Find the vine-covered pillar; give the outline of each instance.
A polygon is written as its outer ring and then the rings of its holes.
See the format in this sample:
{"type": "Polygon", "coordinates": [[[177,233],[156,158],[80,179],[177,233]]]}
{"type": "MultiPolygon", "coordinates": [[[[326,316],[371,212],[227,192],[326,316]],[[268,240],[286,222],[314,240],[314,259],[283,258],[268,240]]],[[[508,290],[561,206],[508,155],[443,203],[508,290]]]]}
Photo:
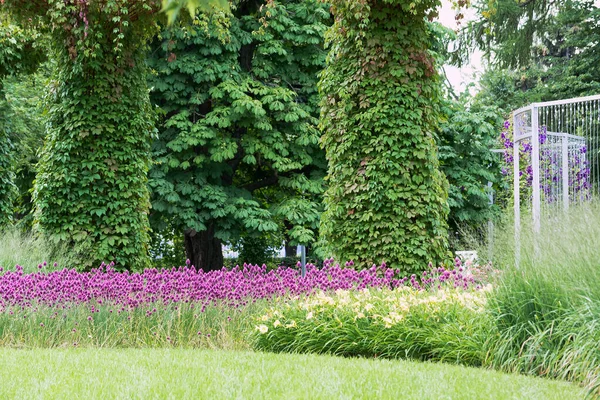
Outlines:
{"type": "Polygon", "coordinates": [[[430,41],[426,19],[439,4],[439,0],[331,0],[335,23],[328,34],[330,49],[326,68],[319,83],[322,96],[321,126],[323,130],[322,143],[325,147],[329,164],[329,188],[325,196],[326,210],[322,218],[321,232],[332,253],[338,258],[352,259],[362,266],[383,262],[407,272],[426,269],[428,262],[438,263],[448,259],[447,232],[447,183],[440,169],[433,135],[439,116],[439,84],[434,61],[428,50],[430,41]]]}
{"type": "Polygon", "coordinates": [[[55,70],[50,92],[46,142],[41,155],[34,187],[35,225],[46,235],[75,249],[77,267],[92,267],[104,262],[116,262],[117,267],[134,270],[149,266],[148,245],[149,240],[147,172],[150,160],[150,142],[154,129],[146,79],[145,54],[147,42],[155,31],[154,15],[159,11],[160,2],[156,0],[88,0],[42,1],[2,0],[3,5],[23,24],[40,22],[38,27],[48,33],[50,45],[49,49],[55,70]]]}

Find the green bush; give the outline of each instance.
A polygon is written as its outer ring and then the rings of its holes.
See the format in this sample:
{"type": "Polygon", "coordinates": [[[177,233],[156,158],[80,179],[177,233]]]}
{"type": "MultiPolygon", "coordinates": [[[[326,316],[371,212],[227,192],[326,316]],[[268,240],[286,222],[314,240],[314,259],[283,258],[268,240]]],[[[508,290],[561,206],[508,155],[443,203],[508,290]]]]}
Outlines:
{"type": "Polygon", "coordinates": [[[319,292],[312,296],[280,301],[256,321],[253,344],[256,349],[277,352],[293,352],[388,358],[405,358],[441,361],[471,365],[482,365],[486,357],[484,344],[490,335],[493,325],[485,309],[485,291],[471,292],[452,289],[443,289],[433,292],[405,288],[394,290],[387,289],[339,290],[335,293],[319,292]]]}

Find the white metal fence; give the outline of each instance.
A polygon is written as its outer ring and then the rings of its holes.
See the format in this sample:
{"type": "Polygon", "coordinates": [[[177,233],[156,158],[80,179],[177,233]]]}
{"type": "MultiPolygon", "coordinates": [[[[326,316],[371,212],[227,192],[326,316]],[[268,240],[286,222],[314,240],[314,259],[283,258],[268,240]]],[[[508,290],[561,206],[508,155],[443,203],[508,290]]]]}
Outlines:
{"type": "Polygon", "coordinates": [[[514,142],[513,157],[515,230],[516,240],[519,240],[521,225],[521,210],[526,207],[531,210],[534,230],[539,233],[542,214],[568,209],[570,205],[588,201],[598,190],[600,183],[599,153],[600,117],[600,95],[540,103],[534,103],[513,112],[513,128],[514,142]]]}

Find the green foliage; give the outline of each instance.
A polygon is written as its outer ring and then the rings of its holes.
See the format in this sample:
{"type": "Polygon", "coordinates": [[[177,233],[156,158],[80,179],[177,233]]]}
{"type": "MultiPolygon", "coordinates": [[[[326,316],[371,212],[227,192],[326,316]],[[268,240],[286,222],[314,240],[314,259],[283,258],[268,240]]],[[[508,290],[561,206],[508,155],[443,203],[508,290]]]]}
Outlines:
{"type": "Polygon", "coordinates": [[[205,12],[209,12],[213,8],[225,10],[229,9],[229,2],[226,0],[162,0],[162,10],[167,16],[169,26],[177,20],[182,9],[185,9],[191,17],[194,17],[198,11],[205,12]]]}
{"type": "Polygon", "coordinates": [[[0,115],[4,116],[0,120],[0,229],[12,221],[13,205],[13,200],[16,192],[14,184],[14,173],[12,167],[12,155],[13,145],[8,135],[8,129],[5,117],[8,113],[8,106],[4,100],[0,97],[0,115]]]}
{"type": "Polygon", "coordinates": [[[433,134],[439,117],[439,84],[433,56],[427,51],[432,39],[425,18],[438,4],[435,0],[416,1],[386,1],[373,4],[356,1],[331,1],[336,22],[329,32],[328,39],[331,48],[326,69],[321,76],[320,89],[322,96],[321,126],[324,132],[322,143],[326,150],[329,163],[329,188],[325,197],[326,209],[322,217],[321,232],[332,254],[339,259],[354,259],[359,267],[384,261],[408,274],[420,270],[430,262],[438,263],[448,259],[447,240],[447,183],[440,171],[433,134]]]}
{"type": "MultiPolygon", "coordinates": [[[[600,290],[595,283],[600,279],[600,247],[598,241],[600,234],[600,205],[596,202],[571,208],[569,212],[542,219],[542,227],[539,235],[534,235],[530,222],[522,225],[520,263],[518,267],[514,266],[513,224],[507,224],[497,239],[496,264],[503,269],[500,283],[490,300],[490,308],[500,336],[490,343],[490,365],[505,370],[571,380],[582,384],[599,396],[600,352],[598,348],[600,316],[600,290]]],[[[523,221],[531,220],[524,217],[523,221]]]]}
{"type": "Polygon", "coordinates": [[[529,90],[536,84],[525,76],[515,71],[504,69],[488,69],[481,77],[479,81],[480,89],[473,100],[475,104],[483,106],[495,106],[501,109],[502,115],[506,116],[512,111],[532,102],[541,100],[529,90]]]}
{"type": "Polygon", "coordinates": [[[31,193],[35,176],[39,150],[42,148],[45,134],[42,104],[42,97],[46,88],[49,73],[47,66],[43,66],[35,74],[6,77],[4,81],[4,92],[6,100],[4,105],[5,117],[8,122],[7,134],[13,145],[11,168],[15,175],[14,181],[17,191],[13,204],[14,222],[30,230],[32,221],[32,212],[31,193]]]}
{"type": "MultiPolygon", "coordinates": [[[[40,47],[40,34],[33,30],[22,28],[11,23],[6,15],[0,13],[0,80],[6,76],[33,72],[36,68],[39,62],[44,59],[44,54],[40,47]]],[[[0,89],[2,84],[0,82],[0,89]]]]}
{"type": "Polygon", "coordinates": [[[481,80],[481,90],[476,100],[482,104],[499,106],[507,112],[532,102],[570,98],[598,93],[600,89],[600,60],[598,56],[600,10],[592,0],[579,1],[549,2],[536,0],[517,5],[514,0],[503,0],[495,3],[488,2],[479,8],[481,16],[463,35],[463,39],[470,34],[478,35],[482,30],[486,33],[487,41],[474,43],[497,61],[496,66],[485,73],[481,80]],[[527,30],[527,35],[536,40],[524,40],[522,30],[527,30]]]}
{"type": "Polygon", "coordinates": [[[35,46],[36,41],[39,37],[36,32],[23,29],[9,23],[5,15],[0,15],[0,229],[12,221],[13,207],[13,202],[16,195],[16,188],[14,184],[13,152],[14,144],[14,121],[10,118],[13,110],[5,98],[4,81],[5,77],[23,73],[30,73],[37,67],[37,63],[43,58],[41,52],[35,46]]]}
{"type": "Polygon", "coordinates": [[[450,208],[449,223],[452,232],[456,232],[465,228],[481,229],[487,221],[496,217],[499,211],[497,206],[490,205],[489,195],[492,188],[488,187],[488,181],[493,184],[493,188],[497,189],[502,180],[499,163],[501,159],[500,155],[493,153],[489,150],[497,146],[498,127],[503,123],[502,111],[495,107],[483,106],[479,108],[465,106],[462,102],[447,101],[442,109],[447,119],[440,126],[440,131],[438,140],[440,167],[449,181],[449,204],[450,208]]]}
{"type": "MultiPolygon", "coordinates": [[[[317,74],[324,64],[323,35],[330,16],[326,7],[316,1],[284,1],[260,7],[261,2],[246,2],[232,10],[234,14],[217,13],[197,16],[192,26],[171,28],[163,31],[161,40],[154,44],[150,64],[155,73],[150,79],[152,101],[160,107],[165,116],[153,149],[155,162],[150,175],[153,210],[153,227],[160,230],[164,221],[171,221],[176,230],[191,235],[195,232],[208,232],[219,242],[236,241],[244,232],[256,234],[277,230],[284,220],[290,223],[292,241],[309,243],[314,239],[320,212],[320,195],[323,191],[324,155],[318,146],[319,133],[316,128],[318,111],[316,87],[317,74]],[[228,30],[223,32],[223,23],[228,23],[228,30]]],[[[197,266],[205,268],[221,267],[202,264],[197,266]]]]}
{"type": "Polygon", "coordinates": [[[473,6],[478,14],[479,18],[469,23],[463,33],[462,40],[464,44],[475,45],[482,49],[487,57],[502,67],[512,68],[528,64],[531,59],[533,45],[543,37],[548,25],[562,2],[557,2],[542,0],[475,0],[473,6]]]}
{"type": "Polygon", "coordinates": [[[20,265],[23,269],[23,273],[34,273],[39,271],[38,265],[45,262],[48,264],[44,267],[44,271],[50,271],[67,267],[74,267],[70,264],[69,255],[69,249],[64,247],[57,247],[43,238],[34,235],[30,233],[25,233],[14,227],[10,227],[0,231],[0,264],[5,270],[20,265]],[[54,268],[54,263],[58,264],[54,268]]]}
{"type": "MultiPolygon", "coordinates": [[[[14,173],[12,169],[12,154],[13,146],[7,133],[6,121],[0,119],[0,228],[7,226],[12,221],[13,201],[16,192],[14,184],[14,173]]],[[[0,114],[7,115],[7,106],[4,101],[0,98],[0,114]]]]}
{"type": "Polygon", "coordinates": [[[246,263],[254,265],[263,265],[272,264],[276,251],[269,239],[266,235],[258,236],[248,236],[248,235],[241,238],[239,246],[240,249],[238,259],[242,263],[246,263]]]}
{"type": "Polygon", "coordinates": [[[183,235],[179,234],[172,228],[167,226],[167,228],[160,231],[150,231],[150,244],[149,249],[152,265],[155,268],[170,268],[185,265],[186,258],[183,240],[183,235]]]}
{"type": "Polygon", "coordinates": [[[148,215],[149,203],[146,174],[149,164],[150,141],[153,130],[153,120],[146,86],[145,45],[154,32],[153,16],[159,6],[153,0],[133,2],[117,0],[65,4],[61,2],[29,2],[6,0],[1,6],[22,24],[34,24],[49,36],[49,49],[56,68],[48,102],[47,139],[41,155],[33,196],[35,207],[35,225],[54,242],[73,245],[76,256],[74,263],[82,267],[96,266],[101,262],[115,261],[119,268],[139,269],[148,265],[148,215]]]}
{"type": "Polygon", "coordinates": [[[485,357],[485,342],[493,332],[493,326],[485,309],[485,292],[470,293],[445,288],[436,292],[407,290],[372,289],[343,291],[338,289],[335,294],[318,292],[310,297],[286,301],[275,305],[265,314],[255,320],[254,347],[262,351],[330,354],[339,356],[397,358],[440,361],[477,366],[483,364],[485,357]]]}

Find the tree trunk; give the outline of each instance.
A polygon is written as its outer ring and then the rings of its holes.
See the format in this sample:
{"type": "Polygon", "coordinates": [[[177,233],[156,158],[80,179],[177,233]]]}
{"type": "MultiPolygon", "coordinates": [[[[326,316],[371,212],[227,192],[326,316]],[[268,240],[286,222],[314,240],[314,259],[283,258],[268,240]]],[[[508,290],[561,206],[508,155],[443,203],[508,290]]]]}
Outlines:
{"type": "Polygon", "coordinates": [[[285,257],[294,257],[294,259],[297,255],[297,246],[288,245],[287,241],[285,247],[285,257]]]}
{"type": "Polygon", "coordinates": [[[193,230],[189,230],[185,232],[185,247],[186,255],[192,265],[205,271],[217,270],[222,268],[224,264],[222,249],[222,244],[220,239],[214,237],[214,229],[211,224],[208,230],[200,232],[193,230]]]}

